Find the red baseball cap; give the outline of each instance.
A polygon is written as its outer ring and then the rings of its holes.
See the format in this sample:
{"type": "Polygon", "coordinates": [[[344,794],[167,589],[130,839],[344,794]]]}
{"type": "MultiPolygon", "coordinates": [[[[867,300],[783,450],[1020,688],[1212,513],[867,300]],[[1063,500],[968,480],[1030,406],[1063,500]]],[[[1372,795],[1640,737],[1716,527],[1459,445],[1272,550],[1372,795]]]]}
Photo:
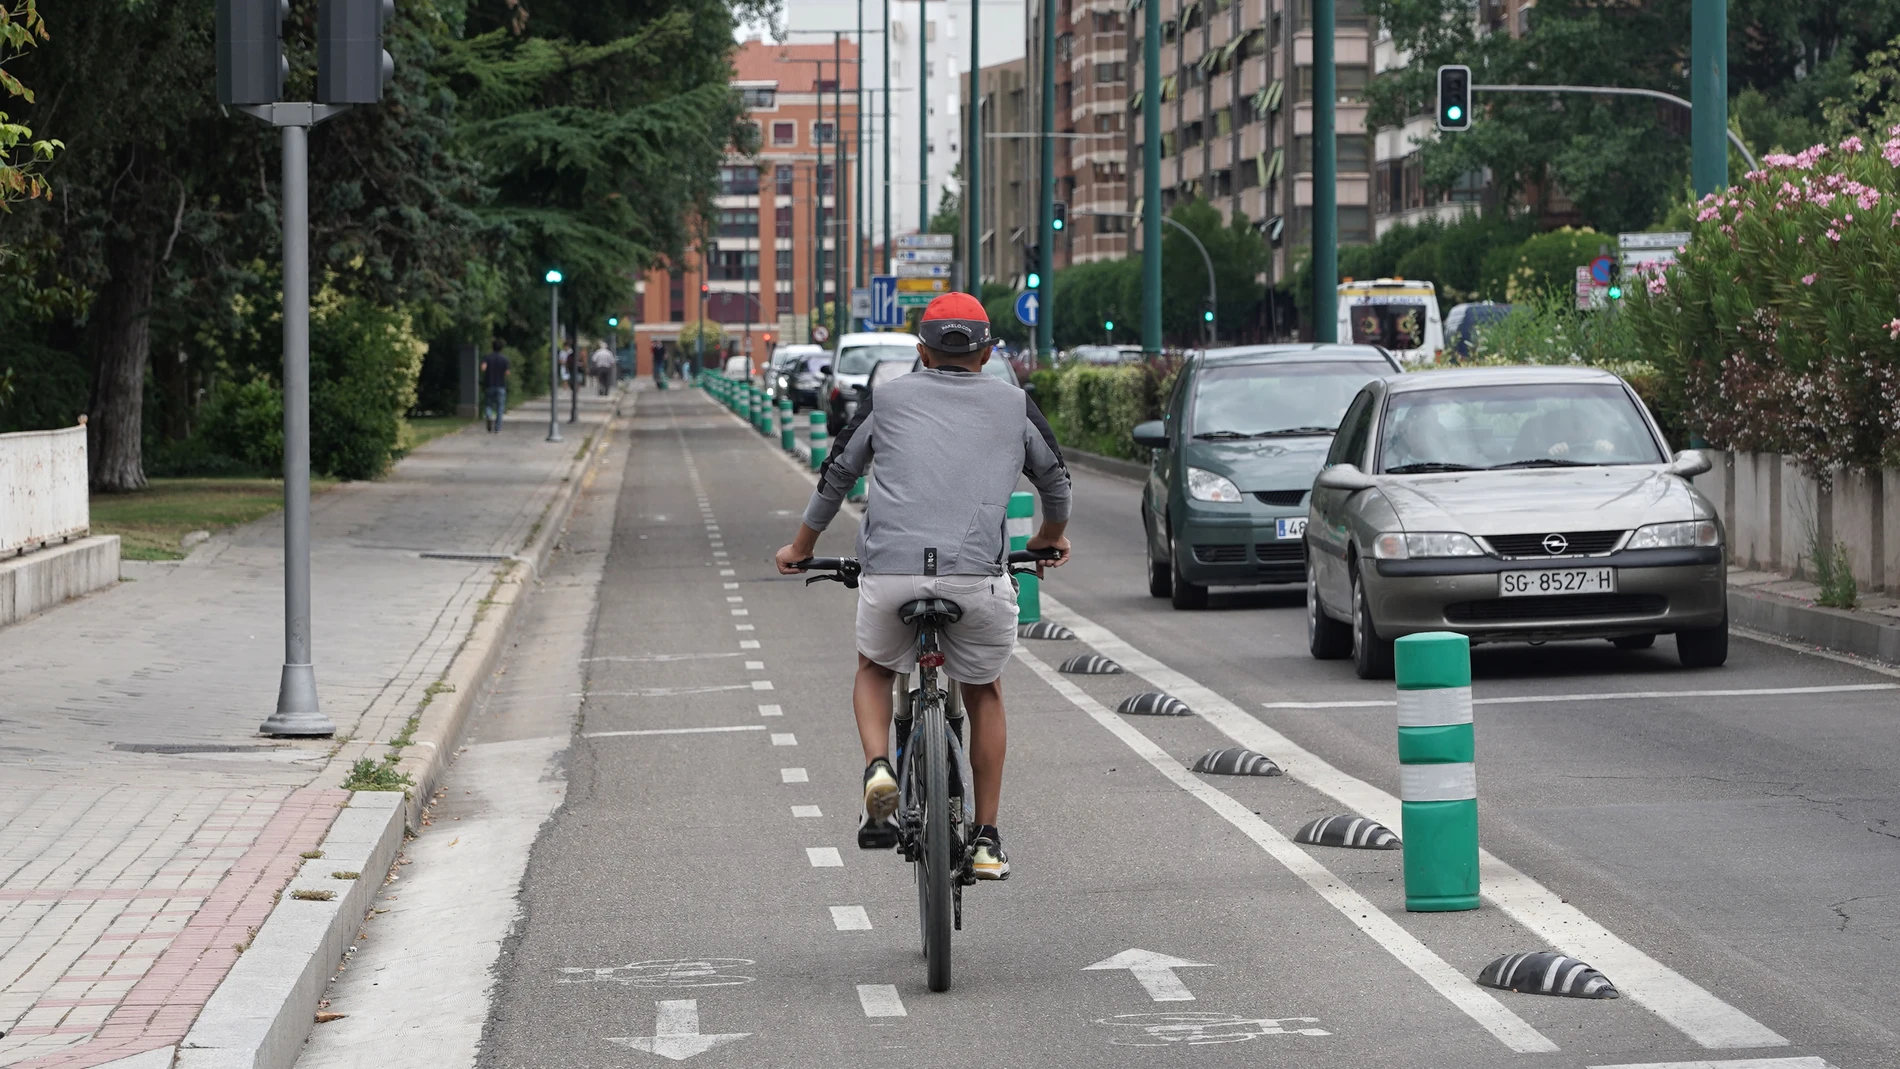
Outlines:
{"type": "Polygon", "coordinates": [[[939,352],[951,354],[975,353],[990,344],[990,321],[981,303],[968,293],[954,292],[935,298],[925,309],[919,324],[918,335],[925,345],[939,352]]]}

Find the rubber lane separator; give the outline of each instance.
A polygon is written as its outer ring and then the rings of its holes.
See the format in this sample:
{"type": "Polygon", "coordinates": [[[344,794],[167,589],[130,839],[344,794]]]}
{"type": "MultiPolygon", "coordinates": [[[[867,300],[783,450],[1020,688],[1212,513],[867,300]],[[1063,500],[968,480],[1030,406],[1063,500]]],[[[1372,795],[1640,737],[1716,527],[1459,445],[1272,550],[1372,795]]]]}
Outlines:
{"type": "MultiPolygon", "coordinates": [[[[1619,937],[1543,885],[1486,851],[1480,851],[1482,895],[1555,950],[1587,962],[1615,980],[1618,990],[1705,1048],[1721,1049],[1789,1046],[1790,1041],[1619,937]]],[[[1329,796],[1351,811],[1391,827],[1400,827],[1400,799],[1338,769],[1210,689],[1139,650],[1101,626],[1081,617],[1045,593],[1043,598],[1045,617],[1060,617],[1084,642],[1152,685],[1185,700],[1207,722],[1244,747],[1275,756],[1289,777],[1329,796]]]]}
{"type": "MultiPolygon", "coordinates": [[[[1473,699],[1472,705],[1499,705],[1686,698],[1775,696],[1900,690],[1900,684],[1871,684],[1811,686],[1804,687],[1615,692],[1611,693],[1505,696],[1473,699]]],[[[1352,701],[1312,701],[1262,702],[1262,708],[1284,709],[1393,708],[1397,702],[1381,700],[1356,700],[1352,701]]]]}
{"type": "Polygon", "coordinates": [[[860,1004],[866,1017],[906,1017],[908,1014],[894,985],[859,984],[856,988],[860,1004]]]}
{"type": "Polygon", "coordinates": [[[764,731],[765,725],[737,725],[731,726],[607,731],[583,733],[583,737],[591,739],[603,738],[676,735],[764,731]]]}
{"type": "Polygon", "coordinates": [[[1559,1047],[1491,995],[1483,991],[1380,909],[1240,802],[1201,781],[1169,753],[1020,645],[1013,654],[1072,704],[1098,722],[1171,782],[1212,809],[1315,891],[1347,919],[1508,1048],[1519,1053],[1555,1052],[1559,1047]]]}

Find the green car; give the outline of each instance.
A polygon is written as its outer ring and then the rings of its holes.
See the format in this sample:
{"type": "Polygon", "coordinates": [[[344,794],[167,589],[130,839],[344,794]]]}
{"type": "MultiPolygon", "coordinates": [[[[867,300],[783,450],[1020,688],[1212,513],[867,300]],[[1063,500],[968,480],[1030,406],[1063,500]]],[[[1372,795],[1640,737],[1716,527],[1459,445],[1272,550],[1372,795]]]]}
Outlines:
{"type": "Polygon", "coordinates": [[[1324,344],[1227,347],[1195,354],[1178,373],[1161,418],[1134,427],[1133,440],[1154,450],[1143,497],[1150,593],[1183,610],[1206,607],[1209,585],[1291,584],[1305,582],[1304,537],[1309,494],[1343,412],[1366,382],[1401,372],[1391,355],[1376,346],[1324,344]]]}

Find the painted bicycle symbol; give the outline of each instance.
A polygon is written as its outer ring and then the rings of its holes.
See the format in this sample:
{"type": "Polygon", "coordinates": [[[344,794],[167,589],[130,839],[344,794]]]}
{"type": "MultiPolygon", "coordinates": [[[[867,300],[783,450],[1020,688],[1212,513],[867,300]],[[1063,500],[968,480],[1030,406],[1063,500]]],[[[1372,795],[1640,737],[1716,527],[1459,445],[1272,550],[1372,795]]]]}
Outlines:
{"type": "Polygon", "coordinates": [[[1165,1012],[1120,1015],[1095,1022],[1120,1030],[1110,1044],[1131,1046],[1204,1045],[1250,1041],[1263,1036],[1284,1035],[1327,1036],[1332,1034],[1321,1028],[1296,1026],[1317,1024],[1318,1019],[1305,1017],[1275,1019],[1247,1018],[1234,1014],[1214,1012],[1165,1012]]]}
{"type": "Polygon", "coordinates": [[[562,976],[556,983],[615,983],[648,988],[673,988],[735,986],[752,982],[755,978],[729,971],[756,965],[752,959],[726,958],[702,958],[698,959],[660,959],[631,963],[622,966],[589,968],[564,967],[559,970],[562,976]]]}

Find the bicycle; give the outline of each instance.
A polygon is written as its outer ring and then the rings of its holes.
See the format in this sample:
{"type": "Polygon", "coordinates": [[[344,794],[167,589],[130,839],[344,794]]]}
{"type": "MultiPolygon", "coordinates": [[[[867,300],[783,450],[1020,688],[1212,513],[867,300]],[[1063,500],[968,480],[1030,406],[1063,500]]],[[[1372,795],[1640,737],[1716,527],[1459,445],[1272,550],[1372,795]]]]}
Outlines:
{"type": "MultiPolygon", "coordinates": [[[[970,866],[969,839],[974,823],[971,770],[963,741],[963,708],[957,687],[939,688],[937,675],[945,660],[938,643],[938,632],[961,617],[961,608],[945,598],[928,598],[908,602],[899,609],[903,622],[918,626],[918,664],[912,675],[895,682],[892,735],[899,789],[897,816],[899,853],[913,865],[919,894],[920,926],[929,990],[945,992],[951,985],[951,932],[962,927],[962,889],[977,880],[970,866]]],[[[855,590],[862,567],[856,558],[813,558],[797,563],[798,570],[837,573],[807,577],[806,584],[833,580],[855,590]]],[[[1013,566],[1055,560],[1059,554],[1053,549],[1009,553],[1010,577],[1035,570],[1013,566]]]]}

